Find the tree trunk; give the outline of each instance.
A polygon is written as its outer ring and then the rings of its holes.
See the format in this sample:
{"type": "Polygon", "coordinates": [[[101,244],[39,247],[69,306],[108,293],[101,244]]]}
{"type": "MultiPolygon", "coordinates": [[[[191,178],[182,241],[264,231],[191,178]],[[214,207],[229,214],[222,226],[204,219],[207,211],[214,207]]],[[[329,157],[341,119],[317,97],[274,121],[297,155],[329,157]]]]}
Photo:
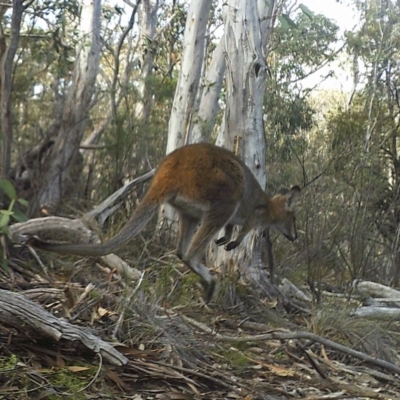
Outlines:
{"type": "Polygon", "coordinates": [[[188,143],[188,137],[192,115],[199,86],[205,51],[205,40],[208,17],[212,2],[208,0],[193,0],[190,4],[186,21],[181,67],[170,118],[168,140],[166,152],[167,154],[179,147],[188,143]]]}
{"type": "Polygon", "coordinates": [[[203,142],[208,142],[215,124],[216,116],[220,108],[218,103],[220,95],[226,68],[225,57],[225,37],[223,36],[217,46],[213,54],[212,60],[206,74],[202,81],[202,85],[200,99],[198,109],[195,117],[193,121],[193,129],[192,127],[190,142],[194,143],[203,142]]]}
{"type": "MultiPolygon", "coordinates": [[[[31,204],[31,213],[35,213],[39,207],[44,212],[47,208],[54,209],[59,203],[68,188],[72,188],[71,181],[71,169],[76,166],[80,156],[79,147],[83,136],[87,115],[90,107],[99,65],[100,51],[100,30],[101,0],[82,0],[81,19],[80,23],[81,39],[77,49],[77,58],[72,81],[64,107],[60,130],[54,144],[50,158],[43,178],[43,182],[37,196],[31,204]]],[[[75,176],[79,175],[81,171],[74,171],[75,176]]]]}
{"type": "MultiPolygon", "coordinates": [[[[264,50],[267,44],[266,36],[270,29],[270,24],[264,21],[271,21],[274,3],[269,3],[268,9],[264,1],[260,1],[260,10],[255,0],[229,0],[225,3],[224,12],[226,64],[227,67],[226,82],[227,103],[222,126],[217,139],[217,144],[233,151],[242,157],[258,180],[261,186],[265,187],[266,182],[265,161],[265,137],[263,119],[263,104],[266,84],[267,68],[264,50]]],[[[262,248],[258,242],[263,239],[262,232],[256,231],[247,236],[242,245],[236,250],[227,253],[223,248],[215,248],[212,256],[217,266],[230,264],[236,265],[247,279],[259,283],[266,281],[262,248]]]]}
{"type": "MultiPolygon", "coordinates": [[[[188,143],[188,137],[200,80],[205,52],[205,40],[208,17],[212,2],[208,0],[193,0],[190,4],[186,21],[181,66],[173,103],[169,125],[168,139],[166,153],[170,153],[175,149],[188,143]]],[[[160,220],[169,224],[177,221],[177,217],[171,207],[163,206],[160,211],[160,220]]]]}
{"type": "Polygon", "coordinates": [[[24,11],[23,0],[13,0],[12,4],[13,10],[11,20],[11,29],[8,47],[5,47],[5,36],[2,25],[0,28],[0,38],[2,50],[0,64],[1,96],[1,124],[0,153],[1,158],[0,165],[0,178],[8,178],[10,173],[11,155],[13,136],[11,97],[13,82],[13,63],[20,37],[20,29],[23,11],[24,11]]]}

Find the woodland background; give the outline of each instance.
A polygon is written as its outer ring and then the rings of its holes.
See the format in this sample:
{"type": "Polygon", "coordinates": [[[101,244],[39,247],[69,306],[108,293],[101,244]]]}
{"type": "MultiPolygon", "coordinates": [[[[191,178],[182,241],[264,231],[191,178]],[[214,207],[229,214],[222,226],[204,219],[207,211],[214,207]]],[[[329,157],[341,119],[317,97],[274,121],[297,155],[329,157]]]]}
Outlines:
{"type": "MultiPolygon", "coordinates": [[[[181,143],[202,140],[220,143],[229,96],[226,82],[211,79],[209,73],[225,75],[216,62],[224,26],[222,2],[199,2],[199,7],[208,7],[200,49],[188,61],[189,69],[198,69],[202,80],[184,95],[179,93],[180,80],[185,73],[182,53],[187,49],[189,2],[177,0],[153,0],[108,2],[68,1],[16,1],[0,3],[1,112],[0,155],[0,221],[2,268],[2,289],[24,290],[47,286],[65,292],[83,292],[90,280],[97,286],[97,302],[89,307],[108,309],[107,322],[92,318],[108,332],[119,326],[118,340],[143,352],[134,358],[153,357],[154,364],[140,365],[124,383],[114,370],[105,370],[102,388],[111,382],[125,393],[138,393],[138,380],[148,399],[155,381],[164,388],[200,398],[231,398],[226,394],[213,397],[212,391],[231,385],[239,399],[277,391],[276,398],[297,397],[295,388],[306,376],[290,376],[293,392],[278,389],[291,373],[274,370],[269,348],[260,347],[253,354],[244,344],[216,350],[202,358],[194,351],[205,346],[203,338],[189,332],[182,313],[194,313],[194,320],[213,321],[213,327],[229,319],[234,333],[241,332],[232,321],[254,321],[264,328],[272,323],[290,329],[312,331],[398,365],[396,318],[375,323],[350,319],[351,312],[359,305],[326,301],[325,290],[349,297],[358,280],[371,281],[395,288],[400,285],[400,160],[399,156],[400,122],[400,3],[395,0],[347,0],[356,17],[354,30],[341,33],[329,14],[321,15],[297,1],[263,2],[268,11],[268,36],[263,45],[266,57],[265,90],[262,97],[263,147],[258,149],[265,159],[267,193],[272,194],[282,186],[305,186],[297,210],[299,237],[293,245],[271,233],[278,278],[286,277],[309,295],[302,307],[289,307],[280,299],[272,318],[273,289],[258,293],[236,268],[223,269],[214,312],[207,314],[198,303],[199,293],[195,278],[182,269],[172,255],[173,231],[154,236],[152,227],[123,252],[123,258],[138,274],[130,292],[127,283],[94,260],[79,260],[29,252],[25,247],[12,246],[9,240],[11,226],[30,217],[60,215],[75,218],[82,215],[126,183],[155,168],[164,154],[181,143]],[[266,376],[250,384],[255,354],[266,356],[268,361],[256,361],[257,368],[279,377],[268,389],[257,386],[266,376]],[[212,103],[211,118],[201,118],[202,95],[218,89],[218,99],[212,103]],[[323,84],[334,74],[346,75],[351,84],[349,91],[323,84]],[[208,367],[220,364],[220,370],[237,374],[236,386],[223,374],[218,385],[208,367]],[[160,371],[159,353],[168,367],[179,365],[182,376],[160,371]],[[391,354],[382,354],[381,344],[391,343],[391,354]],[[194,374],[199,367],[205,373],[193,384],[194,374]],[[126,317],[125,323],[109,317],[115,313],[126,317]],[[153,382],[146,386],[144,376],[153,376],[153,382]],[[306,79],[317,75],[313,88],[306,79]],[[173,124],[179,120],[183,128],[173,124]]],[[[21,342],[9,340],[2,354],[3,371],[13,371],[15,382],[0,379],[5,389],[33,387],[18,375],[15,368],[19,360],[27,369],[37,367],[30,358],[35,353],[43,368],[50,368],[52,356],[67,383],[45,383],[50,396],[57,396],[54,387],[75,388],[64,368],[74,363],[55,351],[45,357],[38,346],[21,353],[21,342]]],[[[120,209],[102,221],[105,234],[116,233],[147,188],[138,184],[120,209]]],[[[58,298],[49,307],[49,300],[40,302],[57,315],[71,317],[76,309],[58,298]]],[[[378,388],[370,398],[392,398],[377,393],[393,384],[388,376],[365,386],[378,388]]],[[[347,363],[350,359],[331,354],[324,358],[347,363]]],[[[224,142],[234,151],[235,136],[224,142]]],[[[294,349],[283,352],[291,359],[294,349]]],[[[10,337],[10,331],[3,331],[2,338],[10,337]]],[[[302,364],[304,374],[313,374],[302,364]]],[[[69,373],[88,372],[69,369],[69,373]]]]}

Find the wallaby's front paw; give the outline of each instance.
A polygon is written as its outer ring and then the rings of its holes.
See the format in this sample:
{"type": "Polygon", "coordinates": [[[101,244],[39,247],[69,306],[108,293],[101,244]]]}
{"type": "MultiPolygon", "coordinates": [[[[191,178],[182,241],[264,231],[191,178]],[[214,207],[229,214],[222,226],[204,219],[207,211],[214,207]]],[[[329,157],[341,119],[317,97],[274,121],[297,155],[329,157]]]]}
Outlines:
{"type": "Polygon", "coordinates": [[[215,243],[217,246],[221,246],[227,243],[228,243],[228,239],[224,238],[226,237],[222,237],[220,238],[216,240],[215,239],[215,243]]]}
{"type": "Polygon", "coordinates": [[[239,244],[240,243],[236,241],[232,241],[230,242],[225,246],[225,250],[230,251],[236,248],[239,244]]]}

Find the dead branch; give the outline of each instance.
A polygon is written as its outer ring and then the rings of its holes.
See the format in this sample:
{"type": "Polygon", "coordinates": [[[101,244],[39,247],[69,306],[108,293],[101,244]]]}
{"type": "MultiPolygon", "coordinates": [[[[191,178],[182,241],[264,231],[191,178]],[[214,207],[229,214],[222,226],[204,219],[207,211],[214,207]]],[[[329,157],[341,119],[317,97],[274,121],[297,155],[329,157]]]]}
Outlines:
{"type": "MultiPolygon", "coordinates": [[[[45,239],[57,237],[62,240],[84,243],[93,243],[100,242],[99,236],[85,225],[84,221],[80,219],[76,219],[72,220],[67,218],[57,217],[45,217],[32,219],[26,222],[18,223],[14,224],[9,228],[11,240],[15,243],[25,243],[30,236],[38,235],[45,239]]],[[[125,277],[129,280],[140,278],[141,274],[137,269],[131,267],[123,260],[115,254],[109,254],[100,258],[112,269],[115,269],[120,275],[125,277]]]]}
{"type": "Polygon", "coordinates": [[[65,340],[73,342],[77,341],[81,343],[90,350],[96,353],[100,353],[102,357],[110,363],[119,366],[124,365],[128,363],[128,359],[120,353],[112,346],[98,337],[80,327],[72,325],[65,321],[56,317],[42,308],[37,304],[26,298],[23,295],[0,289],[0,320],[1,324],[12,327],[19,331],[28,329],[32,329],[35,333],[45,337],[50,338],[55,341],[65,340]]]}
{"type": "Polygon", "coordinates": [[[384,368],[393,373],[400,374],[400,367],[381,359],[373,357],[335,342],[311,333],[302,331],[292,332],[284,330],[272,331],[264,334],[256,335],[234,336],[222,335],[205,325],[201,323],[183,315],[180,315],[183,320],[207,333],[212,335],[214,340],[225,342],[247,342],[267,340],[286,340],[305,339],[310,341],[317,342],[325,346],[361,360],[378,366],[384,368]]]}
{"type": "Polygon", "coordinates": [[[147,181],[153,177],[155,173],[155,168],[145,174],[129,182],[115,192],[106,199],[92,210],[86,213],[82,218],[84,220],[90,220],[94,218],[98,221],[100,226],[102,226],[105,220],[117,210],[123,203],[129,194],[133,187],[138,185],[147,181]]]}
{"type": "Polygon", "coordinates": [[[375,282],[365,281],[356,282],[356,291],[361,294],[373,297],[377,297],[390,298],[396,299],[400,298],[400,291],[386,286],[375,282]]]}
{"type": "Polygon", "coordinates": [[[366,307],[360,307],[352,313],[352,316],[357,317],[366,318],[370,318],[382,320],[389,320],[387,319],[398,320],[400,317],[400,309],[396,308],[373,306],[368,306],[366,307]]]}
{"type": "Polygon", "coordinates": [[[80,219],[70,219],[61,217],[51,216],[52,217],[35,218],[24,222],[12,224],[9,229],[11,240],[16,243],[25,243],[27,237],[38,235],[45,238],[58,238],[61,240],[66,240],[79,241],[83,243],[89,243],[96,242],[98,240],[98,235],[88,228],[86,224],[80,219]]]}
{"type": "Polygon", "coordinates": [[[286,278],[283,278],[282,281],[281,286],[280,284],[279,289],[286,297],[291,298],[295,298],[301,301],[307,302],[311,302],[312,301],[312,297],[301,290],[286,278]]]}

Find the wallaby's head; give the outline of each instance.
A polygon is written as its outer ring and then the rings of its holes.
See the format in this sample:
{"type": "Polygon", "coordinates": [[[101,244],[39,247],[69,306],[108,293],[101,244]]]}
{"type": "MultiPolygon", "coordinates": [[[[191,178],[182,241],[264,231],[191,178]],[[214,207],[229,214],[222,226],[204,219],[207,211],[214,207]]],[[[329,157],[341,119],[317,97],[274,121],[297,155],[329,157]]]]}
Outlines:
{"type": "Polygon", "coordinates": [[[296,201],[300,194],[301,190],[299,186],[293,186],[290,190],[286,189],[282,189],[271,199],[272,205],[271,226],[272,226],[285,236],[288,240],[292,241],[296,240],[297,236],[296,224],[296,220],[294,212],[293,207],[296,201]]]}

